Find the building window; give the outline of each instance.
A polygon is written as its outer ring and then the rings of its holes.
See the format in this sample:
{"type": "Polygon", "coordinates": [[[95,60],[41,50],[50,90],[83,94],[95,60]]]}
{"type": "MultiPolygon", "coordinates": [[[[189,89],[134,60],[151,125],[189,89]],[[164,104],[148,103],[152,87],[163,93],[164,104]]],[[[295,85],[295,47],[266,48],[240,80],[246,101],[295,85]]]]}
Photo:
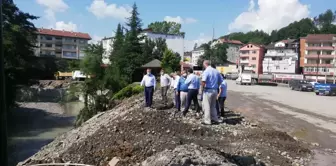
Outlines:
{"type": "Polygon", "coordinates": [[[62,37],[55,37],[56,40],[62,40],[62,37]]]}
{"type": "Polygon", "coordinates": [[[45,47],[52,47],[52,44],[45,44],[45,47]]]}
{"type": "Polygon", "coordinates": [[[252,57],[252,60],[256,60],[256,57],[252,57]]]}
{"type": "Polygon", "coordinates": [[[255,49],[254,51],[252,51],[253,54],[257,54],[256,53],[255,49]]]}
{"type": "Polygon", "coordinates": [[[276,66],[276,70],[279,70],[280,68],[280,66],[276,66]]]}
{"type": "Polygon", "coordinates": [[[251,65],[252,68],[256,68],[256,65],[254,64],[251,65]]]}

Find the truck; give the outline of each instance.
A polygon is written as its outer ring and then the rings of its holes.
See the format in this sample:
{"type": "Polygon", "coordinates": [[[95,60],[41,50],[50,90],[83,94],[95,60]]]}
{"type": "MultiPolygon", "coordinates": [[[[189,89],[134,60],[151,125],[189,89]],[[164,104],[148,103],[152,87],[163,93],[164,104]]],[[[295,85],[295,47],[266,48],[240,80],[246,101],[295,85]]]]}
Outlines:
{"type": "Polygon", "coordinates": [[[336,84],[328,84],[316,83],[314,87],[314,91],[316,95],[321,95],[332,96],[336,95],[336,84]]]}
{"type": "Polygon", "coordinates": [[[56,80],[65,79],[71,79],[73,74],[72,72],[63,72],[59,71],[54,74],[56,80]]]}
{"type": "Polygon", "coordinates": [[[88,76],[84,75],[81,71],[77,70],[70,72],[63,72],[59,71],[54,74],[56,80],[63,79],[67,79],[78,80],[88,78],[90,78],[90,76],[88,76]]]}

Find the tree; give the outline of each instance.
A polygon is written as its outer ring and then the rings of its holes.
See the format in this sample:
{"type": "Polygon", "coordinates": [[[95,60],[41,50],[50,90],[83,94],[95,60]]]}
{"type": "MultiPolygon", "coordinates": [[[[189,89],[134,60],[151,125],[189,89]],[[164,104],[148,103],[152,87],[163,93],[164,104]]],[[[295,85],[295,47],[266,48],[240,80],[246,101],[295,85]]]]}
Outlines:
{"type": "Polygon", "coordinates": [[[172,50],[168,49],[166,49],[164,53],[163,59],[162,59],[161,63],[161,67],[168,73],[175,71],[177,71],[179,69],[180,65],[180,63],[179,65],[181,59],[179,54],[178,53],[174,53],[172,50]]]}
{"type": "Polygon", "coordinates": [[[126,24],[128,28],[125,37],[123,52],[122,56],[119,56],[117,62],[119,67],[118,67],[121,71],[121,73],[125,74],[127,79],[130,83],[132,79],[132,75],[136,69],[142,65],[143,64],[140,63],[144,61],[142,55],[142,48],[140,42],[142,39],[140,36],[142,23],[141,22],[136,4],[134,3],[130,18],[128,18],[128,22],[126,24]]]}
{"type": "Polygon", "coordinates": [[[336,17],[335,12],[331,11],[333,10],[328,9],[327,11],[314,18],[314,22],[317,28],[319,29],[320,33],[336,33],[336,27],[333,23],[335,22],[336,17]]]}
{"type": "Polygon", "coordinates": [[[168,48],[166,42],[166,40],[162,38],[159,38],[155,40],[155,46],[153,54],[155,60],[156,59],[157,59],[161,61],[163,58],[164,53],[167,48],[168,48]]]}
{"type": "Polygon", "coordinates": [[[194,50],[198,49],[197,48],[197,43],[195,43],[193,49],[194,50]]]}
{"type": "Polygon", "coordinates": [[[15,99],[16,89],[18,84],[26,84],[30,78],[30,76],[26,69],[30,67],[31,64],[27,63],[29,61],[30,57],[34,56],[34,46],[36,39],[36,32],[37,30],[34,25],[31,21],[37,19],[38,17],[31,15],[20,10],[12,1],[8,0],[3,2],[3,41],[4,55],[6,82],[6,92],[7,106],[12,108],[15,104],[15,99]]]}
{"type": "Polygon", "coordinates": [[[110,62],[114,61],[114,58],[117,57],[123,56],[122,51],[123,51],[124,37],[123,30],[120,24],[120,22],[117,27],[116,33],[114,39],[114,41],[112,45],[112,50],[109,57],[110,62]]]}
{"type": "Polygon", "coordinates": [[[204,60],[210,60],[212,65],[222,65],[226,63],[227,61],[227,48],[228,48],[227,44],[220,43],[215,45],[212,49],[211,46],[211,42],[210,42],[206,44],[203,44],[200,46],[203,50],[204,48],[204,54],[199,57],[197,64],[198,66],[202,66],[204,60]]]}
{"type": "Polygon", "coordinates": [[[166,34],[183,35],[186,33],[180,31],[181,29],[181,24],[179,23],[174,22],[160,21],[162,22],[156,21],[158,22],[150,23],[148,26],[148,28],[152,30],[153,32],[166,34]]]}
{"type": "Polygon", "coordinates": [[[85,73],[86,75],[91,76],[89,79],[86,79],[81,89],[84,96],[84,108],[82,109],[77,117],[76,124],[77,126],[81,124],[99,112],[102,112],[107,110],[112,95],[111,94],[115,93],[122,88],[125,84],[124,80],[121,75],[118,69],[115,65],[110,65],[106,68],[101,67],[102,61],[102,57],[104,50],[101,44],[91,44],[86,48],[85,52],[86,56],[84,58],[81,63],[81,71],[85,73]],[[102,92],[106,90],[110,90],[110,93],[106,94],[102,92]]]}

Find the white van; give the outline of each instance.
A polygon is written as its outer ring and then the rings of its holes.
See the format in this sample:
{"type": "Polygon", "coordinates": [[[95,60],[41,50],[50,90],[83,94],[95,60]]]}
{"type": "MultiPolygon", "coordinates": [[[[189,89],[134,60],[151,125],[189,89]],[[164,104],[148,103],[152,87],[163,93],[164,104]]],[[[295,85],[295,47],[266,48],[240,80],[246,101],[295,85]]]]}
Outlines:
{"type": "Polygon", "coordinates": [[[249,73],[241,73],[237,79],[236,80],[236,84],[245,85],[251,85],[252,83],[252,75],[249,73]]]}

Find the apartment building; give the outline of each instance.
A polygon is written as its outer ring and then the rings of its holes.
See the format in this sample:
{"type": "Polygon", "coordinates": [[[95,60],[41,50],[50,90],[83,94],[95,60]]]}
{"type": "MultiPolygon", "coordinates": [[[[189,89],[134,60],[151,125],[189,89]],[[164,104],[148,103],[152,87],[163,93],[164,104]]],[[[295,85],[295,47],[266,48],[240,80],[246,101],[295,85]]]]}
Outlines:
{"type": "Polygon", "coordinates": [[[193,66],[197,66],[198,61],[200,57],[201,56],[203,55],[205,51],[204,50],[204,49],[200,47],[198,48],[197,48],[191,52],[192,56],[191,54],[191,62],[193,66]]]}
{"type": "Polygon", "coordinates": [[[85,33],[68,31],[51,29],[39,28],[37,34],[38,32],[37,39],[37,44],[36,42],[37,47],[35,50],[35,55],[41,57],[45,56],[52,57],[71,59],[80,59],[84,57],[84,52],[83,52],[85,48],[88,44],[88,41],[92,39],[91,38],[89,34],[85,33]]]}
{"type": "Polygon", "coordinates": [[[297,74],[299,71],[299,40],[291,39],[287,39],[289,40],[284,40],[274,43],[269,44],[266,48],[267,50],[264,56],[263,62],[262,63],[263,69],[263,73],[266,74],[271,74],[275,73],[280,74],[297,74]]]}
{"type": "Polygon", "coordinates": [[[227,61],[231,62],[232,63],[237,63],[237,62],[239,58],[239,49],[244,45],[241,41],[235,40],[230,40],[227,38],[220,38],[211,44],[212,47],[219,43],[224,43],[228,45],[227,52],[227,61]]]}
{"type": "Polygon", "coordinates": [[[265,47],[261,45],[250,43],[240,48],[239,62],[239,66],[244,66],[244,70],[252,71],[252,72],[257,74],[261,74],[263,69],[262,66],[263,57],[265,52],[265,47]]]}
{"type": "Polygon", "coordinates": [[[335,57],[336,53],[335,49],[336,45],[336,34],[311,34],[306,37],[300,40],[304,40],[305,50],[303,50],[302,54],[304,57],[304,74],[306,79],[318,81],[323,82],[332,82],[336,72],[335,67],[336,62],[335,57]]]}

